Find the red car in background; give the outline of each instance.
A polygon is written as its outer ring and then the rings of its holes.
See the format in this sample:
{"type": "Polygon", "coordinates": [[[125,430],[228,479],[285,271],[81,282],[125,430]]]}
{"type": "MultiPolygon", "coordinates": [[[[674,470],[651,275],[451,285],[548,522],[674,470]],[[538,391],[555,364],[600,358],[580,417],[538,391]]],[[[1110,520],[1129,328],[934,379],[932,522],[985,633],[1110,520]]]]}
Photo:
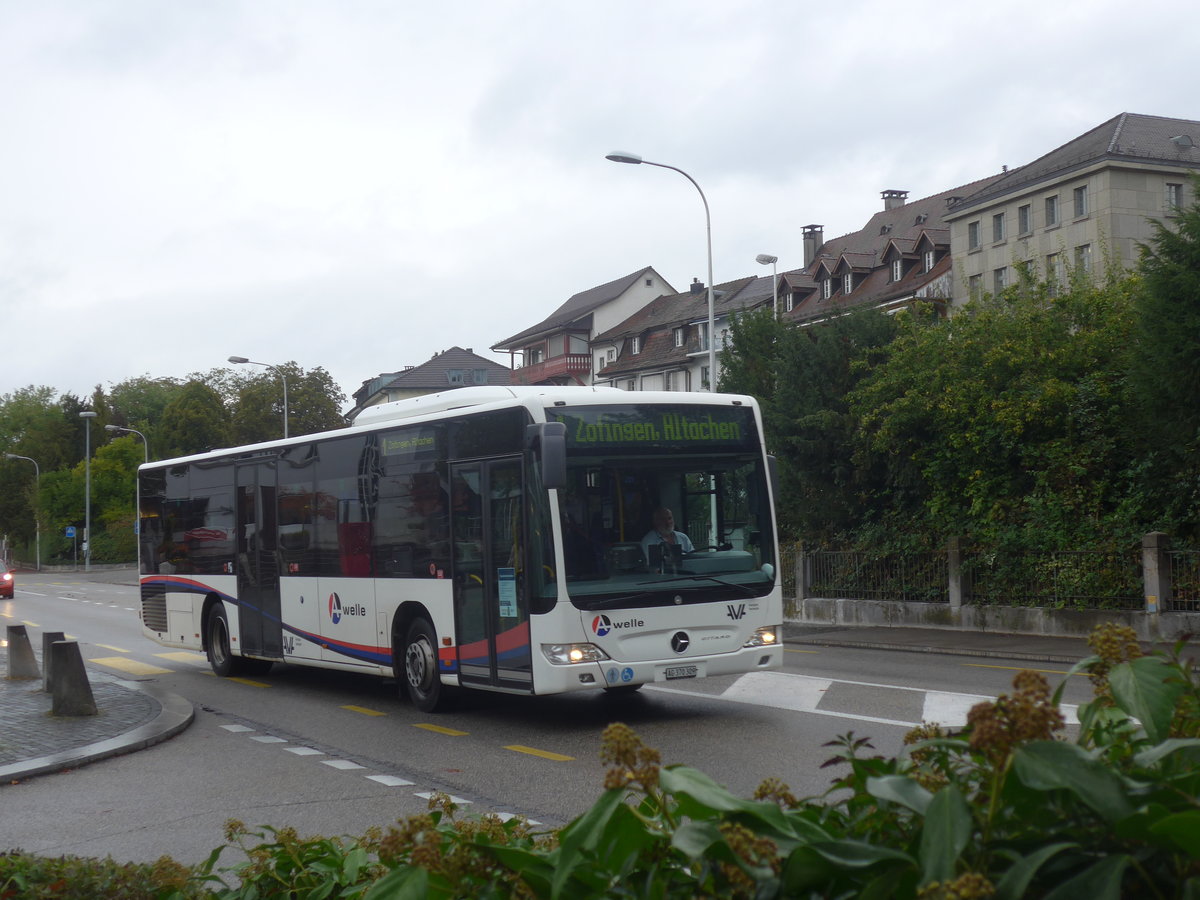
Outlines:
{"type": "Polygon", "coordinates": [[[15,573],[12,567],[7,561],[0,559],[0,598],[7,598],[11,599],[14,597],[15,581],[15,573]]]}

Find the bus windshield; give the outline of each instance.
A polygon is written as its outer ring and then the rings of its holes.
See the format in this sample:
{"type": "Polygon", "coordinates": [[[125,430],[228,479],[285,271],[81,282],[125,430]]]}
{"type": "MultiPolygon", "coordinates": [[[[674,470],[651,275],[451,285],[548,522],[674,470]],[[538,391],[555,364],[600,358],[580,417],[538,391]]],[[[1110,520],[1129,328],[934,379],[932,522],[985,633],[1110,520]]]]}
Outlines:
{"type": "Polygon", "coordinates": [[[573,604],[582,609],[721,601],[766,595],[775,584],[774,538],[764,459],[753,411],[744,406],[648,405],[560,408],[549,411],[551,418],[567,425],[567,486],[558,492],[567,590],[573,604]]]}

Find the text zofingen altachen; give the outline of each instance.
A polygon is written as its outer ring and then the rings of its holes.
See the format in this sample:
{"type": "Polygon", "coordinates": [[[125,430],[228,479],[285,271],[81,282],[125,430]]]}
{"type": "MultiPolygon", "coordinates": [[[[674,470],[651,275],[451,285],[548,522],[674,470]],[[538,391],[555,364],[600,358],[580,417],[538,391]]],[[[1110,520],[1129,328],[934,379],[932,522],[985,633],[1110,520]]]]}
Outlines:
{"type": "Polygon", "coordinates": [[[674,413],[664,413],[655,421],[630,422],[621,420],[607,421],[602,416],[598,421],[588,422],[580,418],[568,424],[570,441],[575,444],[622,444],[680,442],[704,442],[708,441],[737,442],[743,438],[741,424],[719,421],[710,414],[695,417],[674,413]]]}

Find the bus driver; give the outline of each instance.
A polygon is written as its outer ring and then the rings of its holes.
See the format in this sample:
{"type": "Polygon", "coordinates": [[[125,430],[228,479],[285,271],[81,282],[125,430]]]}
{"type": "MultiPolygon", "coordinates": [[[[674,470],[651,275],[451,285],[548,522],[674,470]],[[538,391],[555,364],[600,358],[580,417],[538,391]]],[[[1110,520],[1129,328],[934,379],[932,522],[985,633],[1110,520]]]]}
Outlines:
{"type": "Polygon", "coordinates": [[[681,553],[689,553],[695,550],[687,534],[675,530],[673,515],[670,509],[661,506],[653,514],[653,527],[641,541],[644,557],[648,560],[652,560],[651,547],[660,547],[664,544],[671,546],[678,545],[681,553]]]}

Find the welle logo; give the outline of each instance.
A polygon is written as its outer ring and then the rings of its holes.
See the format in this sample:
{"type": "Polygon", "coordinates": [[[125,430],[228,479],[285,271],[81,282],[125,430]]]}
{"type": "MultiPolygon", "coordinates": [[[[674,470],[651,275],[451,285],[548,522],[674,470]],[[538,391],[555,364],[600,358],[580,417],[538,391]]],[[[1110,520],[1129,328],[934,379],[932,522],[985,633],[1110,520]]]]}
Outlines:
{"type": "Polygon", "coordinates": [[[343,616],[356,616],[360,617],[366,615],[366,611],[365,607],[359,604],[346,604],[344,607],[338,594],[335,592],[330,595],[328,603],[328,607],[330,618],[333,624],[339,624],[343,616]]]}

